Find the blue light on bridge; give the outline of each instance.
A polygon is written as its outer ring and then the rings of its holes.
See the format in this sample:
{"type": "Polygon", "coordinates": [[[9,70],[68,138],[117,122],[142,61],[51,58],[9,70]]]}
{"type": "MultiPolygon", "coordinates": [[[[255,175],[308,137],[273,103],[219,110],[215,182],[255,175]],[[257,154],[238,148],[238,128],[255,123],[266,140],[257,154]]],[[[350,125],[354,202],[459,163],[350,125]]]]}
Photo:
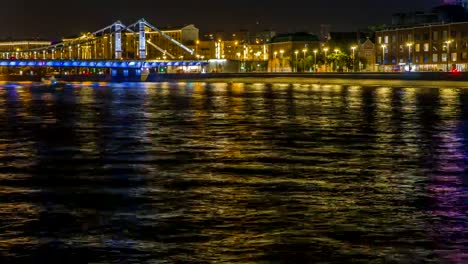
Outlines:
{"type": "Polygon", "coordinates": [[[207,64],[207,62],[197,61],[171,61],[167,62],[155,61],[112,61],[84,60],[0,60],[0,66],[5,67],[23,67],[27,66],[40,67],[65,67],[88,68],[100,68],[123,69],[131,69],[152,68],[174,66],[203,66],[207,64]]]}

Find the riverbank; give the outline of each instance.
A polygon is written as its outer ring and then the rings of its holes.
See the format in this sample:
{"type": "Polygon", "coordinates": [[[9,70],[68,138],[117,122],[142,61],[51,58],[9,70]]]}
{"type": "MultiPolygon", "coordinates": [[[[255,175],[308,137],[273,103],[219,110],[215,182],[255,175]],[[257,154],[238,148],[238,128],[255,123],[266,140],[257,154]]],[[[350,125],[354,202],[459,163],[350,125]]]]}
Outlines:
{"type": "Polygon", "coordinates": [[[219,82],[242,83],[287,83],[310,84],[341,84],[346,83],[350,85],[384,85],[411,86],[415,85],[420,86],[429,86],[433,87],[446,86],[468,88],[468,73],[423,72],[425,73],[239,73],[221,73],[199,74],[161,74],[149,76],[147,81],[152,82],[205,82],[214,83],[219,82]]]}
{"type": "MultiPolygon", "coordinates": [[[[370,85],[409,86],[442,87],[451,87],[468,88],[468,73],[422,72],[424,73],[219,73],[197,74],[151,74],[141,82],[200,82],[215,83],[219,82],[238,83],[285,83],[308,84],[338,84],[359,85],[363,86],[370,85]]],[[[67,82],[113,82],[111,75],[64,75],[57,78],[67,82]]],[[[0,81],[8,81],[15,82],[28,81],[39,82],[42,78],[38,76],[0,75],[0,81]]]]}

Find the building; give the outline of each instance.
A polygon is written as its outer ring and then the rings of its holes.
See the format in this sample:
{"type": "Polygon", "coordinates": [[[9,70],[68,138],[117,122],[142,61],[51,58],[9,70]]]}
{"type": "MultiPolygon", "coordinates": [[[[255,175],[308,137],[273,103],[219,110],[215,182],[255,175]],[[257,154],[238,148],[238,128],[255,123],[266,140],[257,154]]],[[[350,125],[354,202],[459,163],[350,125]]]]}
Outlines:
{"type": "Polygon", "coordinates": [[[304,71],[309,68],[305,66],[308,56],[309,58],[313,51],[320,49],[320,41],[318,36],[308,33],[300,32],[298,33],[278,35],[273,38],[267,46],[268,56],[267,55],[268,63],[268,71],[273,72],[283,72],[304,71]]]}
{"type": "MultiPolygon", "coordinates": [[[[52,44],[51,43],[50,41],[36,40],[18,40],[16,41],[8,40],[6,41],[0,41],[0,53],[2,54],[3,58],[4,59],[8,59],[13,57],[18,58],[20,57],[20,53],[25,50],[29,50],[37,48],[46,47],[52,44]]],[[[38,56],[38,54],[35,55],[38,56]]]]}
{"type": "Polygon", "coordinates": [[[444,4],[449,5],[458,5],[463,7],[467,9],[468,9],[468,0],[444,0],[444,4]]]}
{"type": "Polygon", "coordinates": [[[376,63],[380,66],[380,70],[389,71],[405,70],[420,71],[448,71],[453,70],[464,71],[468,71],[468,22],[459,22],[455,23],[441,23],[403,27],[393,28],[389,28],[385,30],[376,32],[376,63]]]}
{"type": "Polygon", "coordinates": [[[404,26],[417,25],[437,23],[446,23],[461,22],[468,21],[468,12],[463,6],[459,5],[453,5],[449,4],[435,7],[429,12],[421,12],[421,11],[402,13],[396,13],[392,15],[392,26],[404,26]]]}
{"type": "Polygon", "coordinates": [[[367,40],[362,43],[358,46],[357,55],[359,59],[358,62],[358,66],[360,71],[376,71],[376,59],[375,44],[368,38],[367,40]]]}
{"type": "MultiPolygon", "coordinates": [[[[161,29],[162,35],[160,32],[151,30],[147,27],[145,32],[146,42],[146,59],[157,59],[161,60],[168,59],[192,59],[196,56],[191,56],[172,41],[167,39],[163,34],[167,36],[189,48],[194,50],[199,39],[199,29],[192,24],[177,28],[169,28],[161,29]]],[[[103,37],[96,37],[89,33],[77,37],[75,36],[62,39],[64,47],[57,50],[56,58],[73,58],[88,59],[92,58],[105,59],[115,59],[114,45],[115,41],[115,34],[107,35],[103,37]],[[70,45],[73,43],[79,43],[79,45],[70,45]]],[[[139,58],[139,37],[138,32],[123,32],[121,37],[122,47],[122,59],[135,59],[139,58]]]]}

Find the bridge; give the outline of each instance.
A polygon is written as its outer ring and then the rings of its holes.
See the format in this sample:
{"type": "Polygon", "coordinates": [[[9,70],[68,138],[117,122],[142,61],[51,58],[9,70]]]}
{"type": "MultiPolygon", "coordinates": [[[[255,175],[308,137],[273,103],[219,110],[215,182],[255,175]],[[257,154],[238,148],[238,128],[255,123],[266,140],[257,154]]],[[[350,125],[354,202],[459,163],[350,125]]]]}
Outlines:
{"type": "Polygon", "coordinates": [[[91,33],[87,33],[75,38],[64,39],[60,42],[45,46],[30,49],[0,52],[0,67],[48,67],[58,69],[80,68],[97,69],[108,69],[114,75],[126,75],[132,70],[137,76],[143,71],[153,71],[158,72],[162,68],[186,69],[190,67],[190,71],[201,71],[208,62],[199,60],[195,53],[195,48],[181,43],[181,36],[167,34],[144,19],[141,19],[127,26],[119,21],[91,33]]]}
{"type": "Polygon", "coordinates": [[[20,50],[0,52],[0,58],[7,59],[13,58],[18,59],[106,59],[137,59],[141,60],[152,59],[157,59],[172,60],[185,58],[194,60],[196,56],[194,47],[188,47],[180,42],[180,36],[170,36],[148,22],[144,19],[141,19],[136,22],[127,26],[118,21],[110,25],[91,33],[85,33],[78,37],[74,38],[64,39],[58,43],[54,43],[48,46],[25,50],[20,50]]]}
{"type": "Polygon", "coordinates": [[[206,61],[152,61],[130,60],[81,60],[0,60],[0,67],[43,67],[66,68],[91,68],[124,69],[147,69],[163,67],[190,66],[202,66],[206,65],[206,61]]]}

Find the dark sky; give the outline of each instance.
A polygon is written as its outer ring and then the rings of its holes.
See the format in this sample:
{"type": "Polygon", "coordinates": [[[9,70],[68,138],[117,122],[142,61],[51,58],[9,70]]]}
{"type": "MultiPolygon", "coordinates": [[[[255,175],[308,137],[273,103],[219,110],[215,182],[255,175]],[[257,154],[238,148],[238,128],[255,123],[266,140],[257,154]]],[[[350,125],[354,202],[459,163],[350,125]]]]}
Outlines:
{"type": "Polygon", "coordinates": [[[306,31],[317,32],[320,24],[332,24],[335,31],[355,30],[371,24],[391,23],[391,14],[398,11],[428,10],[433,6],[440,4],[441,0],[285,0],[281,1],[277,0],[0,0],[0,39],[11,37],[16,38],[42,37],[47,38],[67,36],[97,30],[120,19],[123,23],[129,24],[143,17],[157,27],[174,26],[193,23],[202,31],[246,29],[267,28],[272,28],[279,32],[296,31],[306,31]]]}

